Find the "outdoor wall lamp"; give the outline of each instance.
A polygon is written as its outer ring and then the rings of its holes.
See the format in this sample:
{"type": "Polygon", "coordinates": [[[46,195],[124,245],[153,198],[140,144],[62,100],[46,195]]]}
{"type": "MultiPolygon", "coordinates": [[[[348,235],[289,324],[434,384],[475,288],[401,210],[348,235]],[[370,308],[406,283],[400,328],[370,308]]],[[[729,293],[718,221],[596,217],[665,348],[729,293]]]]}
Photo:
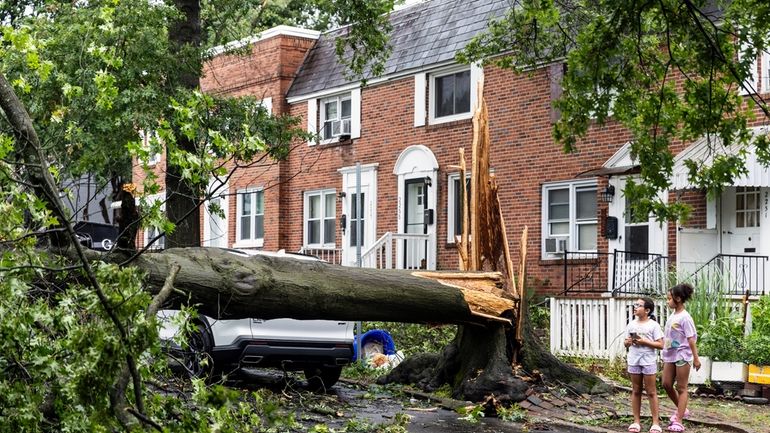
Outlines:
{"type": "Polygon", "coordinates": [[[615,193],[615,187],[612,185],[608,185],[601,194],[601,201],[605,203],[611,203],[613,200],[615,193]]]}
{"type": "Polygon", "coordinates": [[[424,184],[425,182],[426,187],[431,187],[432,185],[432,180],[430,176],[426,176],[424,179],[424,184]]]}

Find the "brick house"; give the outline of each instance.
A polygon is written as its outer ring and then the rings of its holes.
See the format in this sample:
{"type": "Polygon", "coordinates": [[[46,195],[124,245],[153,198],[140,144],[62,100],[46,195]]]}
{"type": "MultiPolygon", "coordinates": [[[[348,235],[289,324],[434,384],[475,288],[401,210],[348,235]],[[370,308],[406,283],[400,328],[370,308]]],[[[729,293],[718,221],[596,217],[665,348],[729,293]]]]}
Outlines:
{"type": "MultiPolygon", "coordinates": [[[[688,157],[706,158],[703,140],[679,145],[672,190],[666,199],[686,201],[695,207],[687,224],[647,222],[631,225],[622,191],[625,179],[639,171],[629,152],[629,133],[616,124],[592,128],[575,154],[567,155],[552,141],[551,130],[555,115],[550,102],[560,94],[561,64],[549,65],[522,75],[491,66],[456,64],[453,55],[509,5],[505,0],[485,1],[433,0],[391,13],[393,51],[382,77],[370,80],[365,87],[346,77],[334,54],[334,38],[344,34],[345,28],[321,34],[281,25],[249,41],[253,49],[249,56],[236,56],[223,49],[205,67],[202,90],[218,94],[257,95],[276,114],[300,116],[309,131],[319,133],[319,141],[296,144],[286,162],[265,162],[238,171],[215,199],[228,211],[224,219],[203,212],[202,245],[310,252],[346,266],[362,265],[401,268],[456,269],[458,260],[454,237],[460,231],[459,148],[466,148],[469,160],[472,137],[471,110],[478,99],[475,83],[483,76],[491,136],[491,164],[499,185],[500,197],[514,255],[523,226],[528,226],[528,273],[538,293],[631,293],[663,287],[668,267],[703,273],[717,267],[729,274],[736,293],[748,288],[754,293],[767,293],[767,257],[770,253],[770,172],[749,155],[749,173],[713,201],[689,185],[681,159],[688,157]]],[[[767,55],[757,64],[756,90],[770,91],[767,55]]]]}

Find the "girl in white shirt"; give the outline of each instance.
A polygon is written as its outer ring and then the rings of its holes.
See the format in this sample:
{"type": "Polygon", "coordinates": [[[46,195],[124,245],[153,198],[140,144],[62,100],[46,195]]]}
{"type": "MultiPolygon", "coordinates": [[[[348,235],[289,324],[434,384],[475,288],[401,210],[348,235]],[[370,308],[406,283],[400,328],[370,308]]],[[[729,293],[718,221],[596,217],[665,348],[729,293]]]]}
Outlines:
{"type": "Polygon", "coordinates": [[[660,325],[655,321],[653,300],[647,297],[637,299],[634,305],[634,312],[635,318],[627,327],[624,345],[628,348],[627,361],[632,383],[631,404],[634,418],[634,422],[627,428],[630,433],[637,433],[641,431],[640,419],[642,390],[646,390],[648,396],[653,423],[649,431],[651,433],[662,433],[659,423],[659,409],[656,385],[657,367],[657,358],[656,349],[663,349],[663,332],[660,325]]]}

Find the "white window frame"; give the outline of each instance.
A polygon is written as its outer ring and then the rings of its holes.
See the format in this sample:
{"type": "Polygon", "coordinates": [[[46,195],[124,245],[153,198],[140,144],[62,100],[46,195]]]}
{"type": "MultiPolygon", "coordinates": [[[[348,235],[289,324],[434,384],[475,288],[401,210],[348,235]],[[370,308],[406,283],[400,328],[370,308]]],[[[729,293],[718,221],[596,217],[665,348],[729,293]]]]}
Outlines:
{"type": "Polygon", "coordinates": [[[340,135],[350,135],[352,138],[353,124],[353,99],[350,91],[345,93],[336,95],[320,99],[319,102],[319,132],[321,136],[321,143],[327,143],[332,142],[339,139],[340,135]],[[327,137],[324,135],[326,120],[326,112],[325,107],[327,103],[332,103],[333,101],[337,106],[337,113],[338,117],[335,121],[340,122],[340,126],[338,134],[327,137]],[[342,102],[350,100],[350,117],[346,118],[341,118],[342,110],[342,102]],[[348,126],[348,131],[344,132],[343,126],[346,119],[348,126]]]}
{"type": "MultiPolygon", "coordinates": [[[[545,260],[560,259],[563,255],[557,254],[547,253],[545,249],[546,238],[567,239],[567,250],[571,251],[588,253],[593,252],[597,252],[597,249],[589,250],[578,250],[578,229],[580,225],[591,224],[596,225],[598,231],[598,215],[591,219],[578,220],[576,202],[578,190],[593,190],[596,196],[597,188],[597,182],[594,180],[573,180],[567,181],[550,183],[542,185],[541,200],[541,257],[545,260]],[[569,223],[569,230],[567,235],[551,235],[550,230],[550,222],[548,219],[548,193],[553,190],[558,190],[561,189],[569,189],[569,218],[565,221],[569,223]]],[[[597,245],[599,239],[597,231],[597,245]]]]}
{"type": "MultiPolygon", "coordinates": [[[[151,146],[150,139],[151,141],[151,137],[157,140],[159,139],[157,132],[153,131],[149,133],[143,130],[139,130],[139,135],[142,142],[142,147],[147,150],[150,150],[151,146]]],[[[151,155],[147,162],[148,166],[152,167],[160,163],[161,159],[161,153],[156,153],[151,155]]]]}
{"type": "MultiPolygon", "coordinates": [[[[166,199],[165,192],[159,193],[147,196],[143,199],[146,205],[150,206],[159,201],[162,202],[160,210],[165,212],[165,201],[166,199]]],[[[143,247],[147,247],[149,243],[159,232],[158,228],[150,227],[145,227],[143,231],[143,247]]],[[[149,249],[152,250],[161,250],[165,248],[165,234],[155,242],[149,249]]],[[[139,197],[135,200],[139,201],[139,197]]],[[[141,203],[137,203],[138,206],[141,203]]]]}
{"type": "MultiPolygon", "coordinates": [[[[461,236],[463,233],[455,233],[453,232],[456,225],[455,216],[455,207],[459,197],[459,191],[455,186],[455,181],[459,181],[460,173],[453,173],[448,175],[447,180],[447,243],[453,244],[456,243],[456,236],[461,236]]],[[[466,173],[466,181],[471,178],[470,173],[466,173]]],[[[466,190],[469,195],[471,190],[466,190]]]]}
{"type": "Polygon", "coordinates": [[[265,226],[264,221],[266,202],[265,204],[264,189],[260,187],[251,187],[237,190],[236,197],[236,239],[233,248],[260,248],[264,246],[264,240],[265,226]],[[254,199],[251,204],[251,237],[247,239],[242,239],[242,232],[243,194],[255,194],[254,199]],[[259,238],[256,237],[256,226],[255,222],[258,215],[262,215],[263,219],[263,237],[259,238]],[[256,194],[262,194],[263,209],[261,214],[257,213],[257,205],[256,194]]]}
{"type": "Polygon", "coordinates": [[[303,218],[303,246],[308,248],[323,249],[332,249],[336,248],[336,190],[332,189],[325,189],[323,190],[318,190],[305,192],[303,201],[304,205],[303,218]],[[320,243],[309,243],[308,223],[310,222],[310,198],[316,196],[320,197],[321,208],[320,211],[320,218],[314,219],[320,221],[320,243]],[[335,232],[331,240],[324,238],[324,222],[331,218],[335,225],[335,232]],[[334,203],[331,217],[326,216],[326,199],[330,194],[334,199],[334,203]]]}
{"type": "Polygon", "coordinates": [[[472,118],[476,99],[475,94],[477,90],[475,89],[476,85],[474,72],[472,66],[465,65],[443,69],[429,74],[429,93],[428,97],[429,115],[429,120],[430,124],[437,124],[472,118]],[[446,116],[436,117],[435,97],[436,93],[436,80],[451,75],[464,71],[469,71],[469,83],[470,87],[469,92],[469,111],[446,116]]]}
{"type": "Polygon", "coordinates": [[[735,214],[735,227],[738,229],[755,229],[760,227],[761,221],[761,189],[758,187],[736,187],[735,214]],[[748,199],[751,195],[753,199],[753,207],[748,207],[748,199]],[[738,201],[738,197],[742,197],[743,204],[739,208],[738,201]],[[743,225],[739,225],[739,221],[743,220],[743,225]],[[748,226],[747,222],[751,222],[752,224],[748,226]],[[749,218],[749,214],[751,214],[752,218],[749,218]]]}

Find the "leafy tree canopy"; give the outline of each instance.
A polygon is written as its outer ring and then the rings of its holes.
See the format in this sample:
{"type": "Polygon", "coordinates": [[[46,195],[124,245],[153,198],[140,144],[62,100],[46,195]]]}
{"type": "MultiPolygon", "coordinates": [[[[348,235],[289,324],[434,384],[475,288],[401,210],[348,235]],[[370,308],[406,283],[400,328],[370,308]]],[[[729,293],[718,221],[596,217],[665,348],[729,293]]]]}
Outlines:
{"type": "Polygon", "coordinates": [[[763,0],[665,0],[652,2],[603,0],[515,0],[507,16],[490,23],[487,33],[477,37],[458,57],[465,61],[482,60],[521,72],[554,62],[566,62],[562,96],[555,104],[562,114],[553,131],[554,138],[568,152],[575,152],[592,124],[616,121],[628,129],[633,136],[631,150],[642,169],[639,181],[629,180],[624,191],[635,207],[634,215],[654,214],[660,220],[687,217],[688,207],[680,203],[666,203],[658,194],[670,187],[674,158],[673,145],[706,137],[714,158],[710,164],[694,161],[687,163],[690,181],[714,196],[746,171],[745,158],[748,152],[755,152],[762,163],[770,163],[767,136],[752,137],[749,126],[756,119],[765,124],[769,113],[767,103],[758,95],[750,78],[756,73],[756,60],[770,43],[770,3],[763,0]],[[727,150],[736,145],[738,152],[727,150]]]}

